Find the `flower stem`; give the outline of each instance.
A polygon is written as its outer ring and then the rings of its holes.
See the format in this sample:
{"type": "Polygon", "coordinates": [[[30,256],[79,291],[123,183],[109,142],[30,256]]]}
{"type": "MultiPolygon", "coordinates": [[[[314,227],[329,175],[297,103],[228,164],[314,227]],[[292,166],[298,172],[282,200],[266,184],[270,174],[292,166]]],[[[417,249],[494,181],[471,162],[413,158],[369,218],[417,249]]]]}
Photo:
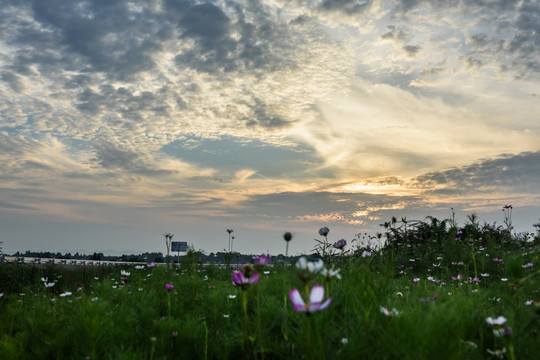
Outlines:
{"type": "Polygon", "coordinates": [[[264,349],[262,333],[261,327],[260,310],[260,288],[261,287],[257,286],[256,310],[257,318],[257,328],[259,340],[259,344],[260,348],[261,358],[264,359],[264,349]]]}

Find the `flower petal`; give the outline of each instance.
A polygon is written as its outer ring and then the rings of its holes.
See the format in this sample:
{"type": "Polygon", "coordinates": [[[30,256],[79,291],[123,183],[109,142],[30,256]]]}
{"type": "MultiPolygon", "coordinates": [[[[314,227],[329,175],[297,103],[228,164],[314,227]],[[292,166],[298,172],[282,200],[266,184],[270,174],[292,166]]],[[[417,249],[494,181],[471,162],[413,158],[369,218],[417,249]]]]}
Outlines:
{"type": "Polygon", "coordinates": [[[325,291],[323,286],[319,285],[314,285],[310,292],[310,303],[321,303],[324,297],[324,293],[325,291]]]}
{"type": "Polygon", "coordinates": [[[253,273],[249,279],[249,283],[252,284],[256,284],[259,280],[259,275],[258,273],[254,273],[254,275],[253,273]]]}
{"type": "Polygon", "coordinates": [[[318,310],[323,310],[327,308],[331,303],[333,298],[331,297],[329,297],[323,304],[318,307],[318,310]]]}
{"type": "Polygon", "coordinates": [[[307,259],[304,257],[300,257],[297,262],[296,265],[297,268],[301,270],[303,270],[307,269],[307,259]]]}
{"type": "Polygon", "coordinates": [[[289,297],[293,305],[294,310],[297,311],[306,311],[306,308],[305,303],[301,296],[297,288],[293,289],[289,292],[289,297]]]}

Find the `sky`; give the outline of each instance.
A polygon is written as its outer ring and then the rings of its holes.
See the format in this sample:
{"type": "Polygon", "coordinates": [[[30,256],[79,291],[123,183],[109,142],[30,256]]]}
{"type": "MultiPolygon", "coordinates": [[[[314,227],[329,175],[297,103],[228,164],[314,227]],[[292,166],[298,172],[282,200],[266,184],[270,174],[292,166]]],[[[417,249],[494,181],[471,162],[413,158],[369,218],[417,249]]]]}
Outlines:
{"type": "Polygon", "coordinates": [[[450,218],[453,210],[460,225],[473,213],[485,222],[503,225],[503,205],[513,205],[512,221],[517,232],[531,231],[540,218],[540,4],[538,0],[218,0],[214,1],[158,0],[2,0],[0,10],[0,239],[4,253],[27,251],[133,253],[165,251],[163,233],[174,233],[173,241],[183,241],[209,253],[228,249],[228,229],[234,229],[234,249],[243,253],[285,253],[284,231],[293,232],[289,255],[312,251],[320,227],[329,227],[329,241],[353,240],[357,234],[375,234],[392,216],[421,221],[427,216],[450,218]]]}

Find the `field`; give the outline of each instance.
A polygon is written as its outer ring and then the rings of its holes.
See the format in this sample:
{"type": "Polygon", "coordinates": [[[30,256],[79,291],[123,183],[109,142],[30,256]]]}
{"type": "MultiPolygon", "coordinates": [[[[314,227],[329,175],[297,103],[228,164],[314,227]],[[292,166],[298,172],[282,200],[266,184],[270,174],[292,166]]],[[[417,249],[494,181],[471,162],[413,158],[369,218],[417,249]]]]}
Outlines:
{"type": "Polygon", "coordinates": [[[540,323],[539,266],[540,234],[515,234],[510,227],[480,225],[472,215],[467,224],[460,228],[450,221],[428,220],[414,223],[395,219],[385,224],[385,234],[379,237],[359,236],[352,242],[332,241],[324,227],[312,253],[304,259],[291,259],[290,264],[275,263],[264,255],[254,259],[254,264],[243,267],[204,265],[198,262],[196,252],[191,249],[179,265],[140,265],[77,267],[0,264],[0,353],[2,359],[369,359],[536,359],[540,351],[539,327],[540,323]]]}

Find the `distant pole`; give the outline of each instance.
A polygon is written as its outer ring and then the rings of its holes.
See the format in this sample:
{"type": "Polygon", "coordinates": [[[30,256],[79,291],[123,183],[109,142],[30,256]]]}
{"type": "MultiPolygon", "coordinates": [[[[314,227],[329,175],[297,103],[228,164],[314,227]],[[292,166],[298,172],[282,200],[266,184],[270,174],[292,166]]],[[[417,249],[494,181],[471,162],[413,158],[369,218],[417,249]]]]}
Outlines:
{"type": "Polygon", "coordinates": [[[175,234],[167,233],[165,235],[164,233],[166,247],[167,251],[167,268],[170,269],[170,252],[172,239],[174,235],[175,234]]]}
{"type": "Polygon", "coordinates": [[[229,236],[228,251],[230,252],[232,251],[231,234],[234,230],[232,229],[227,229],[226,231],[228,232],[229,236]]]}

